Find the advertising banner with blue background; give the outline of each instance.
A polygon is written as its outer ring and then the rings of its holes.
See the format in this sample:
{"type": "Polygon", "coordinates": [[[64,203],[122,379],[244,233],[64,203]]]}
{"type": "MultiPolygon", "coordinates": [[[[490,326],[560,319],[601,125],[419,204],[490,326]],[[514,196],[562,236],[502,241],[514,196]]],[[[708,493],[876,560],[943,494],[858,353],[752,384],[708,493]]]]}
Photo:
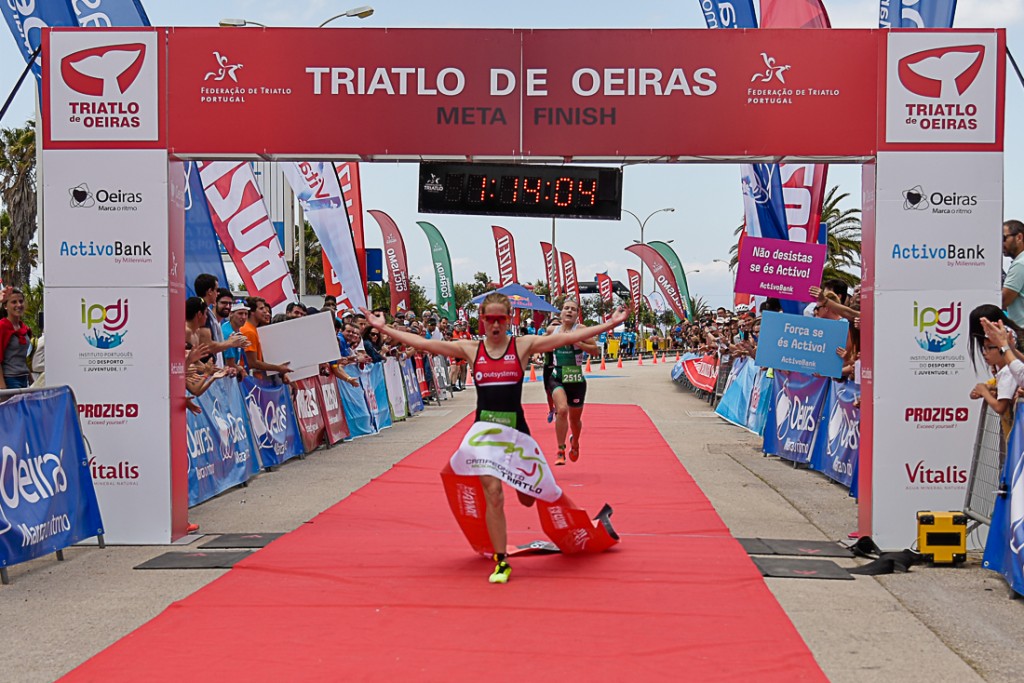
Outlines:
{"type": "Polygon", "coordinates": [[[361,381],[367,394],[367,402],[371,410],[375,428],[379,431],[391,427],[393,423],[384,374],[383,363],[372,363],[361,370],[361,381]]]}
{"type": "Polygon", "coordinates": [[[807,464],[815,457],[814,448],[823,447],[823,439],[815,439],[829,386],[829,379],[777,370],[775,374],[771,400],[768,409],[768,417],[764,433],[764,452],[792,461],[807,464]]]}
{"type": "Polygon", "coordinates": [[[425,407],[412,361],[407,359],[402,362],[402,376],[405,384],[406,392],[410,414],[414,414],[423,411],[425,407]]]}
{"type": "Polygon", "coordinates": [[[708,29],[727,28],[739,28],[754,29],[758,27],[752,0],[700,0],[701,9],[704,15],[708,29]]]}
{"type": "MultiPolygon", "coordinates": [[[[34,53],[40,46],[42,41],[42,29],[49,27],[74,27],[79,25],[69,0],[36,0],[38,1],[6,2],[0,3],[0,9],[27,64],[34,53]]],[[[37,80],[37,84],[41,82],[41,59],[36,59],[32,66],[32,70],[37,80]]]]}
{"type": "Polygon", "coordinates": [[[747,357],[742,357],[734,361],[726,388],[716,408],[716,413],[727,421],[745,428],[752,387],[757,378],[757,369],[747,357]]]}
{"type": "Polygon", "coordinates": [[[746,419],[746,428],[759,436],[763,436],[768,417],[769,408],[772,403],[773,370],[758,369],[758,375],[751,389],[751,395],[748,405],[748,411],[746,419]]]}
{"type": "Polygon", "coordinates": [[[1016,406],[1014,425],[1007,444],[1006,460],[1001,478],[1001,488],[1006,490],[1006,494],[997,496],[983,558],[983,566],[1001,574],[1016,593],[1024,595],[1024,401],[1016,406]]]}
{"type": "Polygon", "coordinates": [[[196,296],[193,285],[196,277],[201,274],[206,273],[217,276],[220,286],[225,288],[228,282],[215,229],[213,225],[205,194],[195,162],[189,161],[184,164],[186,177],[185,206],[185,281],[187,296],[191,297],[196,296]]]}
{"type": "Polygon", "coordinates": [[[102,533],[103,527],[75,403],[69,387],[55,388],[19,395],[0,404],[0,566],[8,566],[43,556],[102,533]]]}
{"type": "Polygon", "coordinates": [[[262,380],[247,377],[240,383],[249,417],[252,437],[260,453],[261,463],[264,468],[274,467],[296,456],[305,454],[288,386],[277,386],[262,380]]]}
{"type": "Polygon", "coordinates": [[[829,320],[805,316],[801,316],[765,311],[763,318],[755,362],[760,366],[837,378],[841,378],[843,361],[836,353],[836,349],[847,345],[848,320],[829,320]]]}
{"type": "Polygon", "coordinates": [[[360,378],[360,386],[353,386],[346,382],[338,381],[338,385],[346,420],[350,431],[349,438],[353,439],[376,433],[372,417],[360,378]]]}
{"type": "Polygon", "coordinates": [[[824,442],[824,448],[815,448],[817,460],[811,463],[812,469],[820,471],[830,478],[849,488],[851,486],[859,455],[860,411],[854,404],[861,394],[860,386],[854,382],[844,382],[832,380],[825,403],[823,417],[827,422],[824,442]]]}
{"type": "Polygon", "coordinates": [[[956,0],[880,0],[879,9],[879,28],[906,29],[937,28],[952,28],[956,7],[956,0]]]}
{"type": "Polygon", "coordinates": [[[187,413],[187,438],[189,458],[188,484],[189,506],[194,506],[248,480],[259,468],[241,390],[234,379],[222,379],[212,383],[207,390],[195,400],[202,410],[201,414],[187,413]]]}

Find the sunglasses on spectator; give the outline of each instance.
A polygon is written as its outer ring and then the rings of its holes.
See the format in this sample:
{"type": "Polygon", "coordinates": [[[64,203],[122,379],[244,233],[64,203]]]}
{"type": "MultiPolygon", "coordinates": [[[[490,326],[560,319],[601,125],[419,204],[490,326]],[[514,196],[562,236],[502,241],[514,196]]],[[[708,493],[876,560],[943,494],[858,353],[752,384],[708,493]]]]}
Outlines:
{"type": "Polygon", "coordinates": [[[510,317],[507,315],[483,315],[483,320],[489,324],[506,322],[510,317]]]}

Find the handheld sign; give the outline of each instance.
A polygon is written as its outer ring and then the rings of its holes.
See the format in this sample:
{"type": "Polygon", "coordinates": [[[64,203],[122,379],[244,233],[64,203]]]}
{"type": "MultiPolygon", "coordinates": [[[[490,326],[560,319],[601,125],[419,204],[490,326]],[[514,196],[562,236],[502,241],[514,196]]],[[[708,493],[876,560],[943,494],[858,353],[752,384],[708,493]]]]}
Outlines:
{"type": "Polygon", "coordinates": [[[810,287],[820,285],[826,258],[826,245],[812,244],[775,239],[751,237],[747,236],[741,241],[735,292],[809,302],[815,299],[809,292],[810,287]]]}
{"type": "Polygon", "coordinates": [[[338,360],[340,356],[338,340],[335,334],[332,315],[321,313],[260,327],[258,331],[265,362],[279,364],[288,362],[293,371],[288,376],[293,380],[299,380],[317,375],[320,364],[338,360]]]}
{"type": "Polygon", "coordinates": [[[756,362],[759,366],[839,378],[842,372],[842,360],[836,353],[836,349],[847,344],[848,320],[831,320],[765,311],[761,325],[761,331],[757,347],[756,362]]]}

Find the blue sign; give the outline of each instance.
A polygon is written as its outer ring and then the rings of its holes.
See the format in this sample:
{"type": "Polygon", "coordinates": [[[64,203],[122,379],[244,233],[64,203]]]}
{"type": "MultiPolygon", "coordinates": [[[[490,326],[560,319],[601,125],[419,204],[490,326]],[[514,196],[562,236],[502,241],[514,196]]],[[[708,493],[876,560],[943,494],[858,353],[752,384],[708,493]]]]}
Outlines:
{"type": "Polygon", "coordinates": [[[716,409],[717,414],[733,424],[745,427],[753,385],[758,380],[756,367],[747,357],[741,357],[733,363],[728,383],[716,409]]]}
{"type": "Polygon", "coordinates": [[[727,28],[756,29],[758,26],[752,0],[700,0],[701,9],[704,15],[708,29],[727,28]]]}
{"type": "Polygon", "coordinates": [[[393,425],[383,369],[383,363],[370,363],[360,371],[361,376],[360,381],[364,388],[371,415],[376,430],[380,431],[393,425]]]}
{"type": "Polygon", "coordinates": [[[383,282],[383,250],[379,248],[367,248],[365,251],[365,261],[367,282],[383,282]]]}
{"type": "Polygon", "coordinates": [[[222,246],[218,240],[200,178],[195,162],[189,161],[184,164],[187,183],[185,193],[185,280],[186,290],[189,297],[196,296],[194,289],[194,281],[197,276],[204,273],[215,275],[221,287],[229,287],[221,255],[222,246]]]}
{"type": "Polygon", "coordinates": [[[407,359],[402,362],[402,375],[405,385],[410,415],[423,411],[425,407],[419,387],[412,360],[407,359]]]}
{"type": "Polygon", "coordinates": [[[208,389],[195,400],[202,410],[201,414],[187,413],[187,439],[189,458],[188,482],[189,506],[194,506],[246,481],[258,472],[259,466],[241,391],[234,379],[222,379],[212,383],[208,389]]]}
{"type": "Polygon", "coordinates": [[[842,376],[842,359],[836,353],[836,348],[845,347],[847,343],[848,320],[831,320],[773,312],[764,312],[755,362],[760,366],[837,378],[842,376]]]}
{"type": "Polygon", "coordinates": [[[248,414],[252,437],[260,454],[262,466],[266,468],[277,466],[291,458],[305,454],[288,386],[276,386],[266,381],[254,379],[250,376],[245,378],[240,384],[248,414]]]}
{"type": "Polygon", "coordinates": [[[1006,489],[1006,494],[997,496],[983,558],[983,567],[1000,573],[1015,592],[1024,596],[1024,403],[1019,403],[1016,408],[1014,425],[1007,444],[1006,460],[1001,481],[1001,488],[1006,489]]]}
{"type": "Polygon", "coordinates": [[[83,540],[103,533],[103,525],[96,498],[76,406],[69,387],[63,386],[16,396],[0,405],[0,566],[9,566],[49,554],[83,540]]]}
{"type": "MultiPolygon", "coordinates": [[[[69,0],[38,0],[34,2],[21,2],[17,3],[7,2],[0,3],[0,8],[26,63],[30,61],[34,52],[41,46],[42,29],[50,27],[75,27],[79,25],[69,0]]],[[[32,63],[32,72],[36,75],[37,83],[41,82],[41,64],[38,58],[32,63]]]]}
{"type": "Polygon", "coordinates": [[[879,27],[897,29],[952,28],[956,7],[956,0],[880,0],[879,17],[879,27]]]}
{"type": "Polygon", "coordinates": [[[764,452],[795,462],[809,464],[815,456],[814,448],[820,447],[821,439],[816,439],[829,384],[829,379],[776,370],[764,436],[764,452]]]}
{"type": "Polygon", "coordinates": [[[860,411],[854,404],[861,394],[860,386],[853,382],[844,382],[832,380],[825,404],[823,417],[827,422],[827,432],[822,440],[824,447],[816,449],[817,460],[812,463],[812,468],[849,488],[853,482],[853,478],[859,456],[860,434],[860,411]]]}
{"type": "Polygon", "coordinates": [[[368,406],[361,380],[359,387],[354,387],[347,382],[339,381],[337,383],[346,420],[350,431],[349,438],[353,439],[376,433],[373,422],[373,418],[368,406]]]}

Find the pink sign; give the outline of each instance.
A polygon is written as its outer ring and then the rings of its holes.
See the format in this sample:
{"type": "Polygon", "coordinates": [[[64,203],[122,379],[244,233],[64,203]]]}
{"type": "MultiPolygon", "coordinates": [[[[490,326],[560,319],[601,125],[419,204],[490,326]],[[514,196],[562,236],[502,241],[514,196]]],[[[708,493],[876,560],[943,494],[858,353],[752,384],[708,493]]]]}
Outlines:
{"type": "Polygon", "coordinates": [[[741,243],[735,292],[802,301],[815,301],[808,291],[811,286],[820,286],[826,257],[826,246],[822,245],[746,236],[741,243]]]}

